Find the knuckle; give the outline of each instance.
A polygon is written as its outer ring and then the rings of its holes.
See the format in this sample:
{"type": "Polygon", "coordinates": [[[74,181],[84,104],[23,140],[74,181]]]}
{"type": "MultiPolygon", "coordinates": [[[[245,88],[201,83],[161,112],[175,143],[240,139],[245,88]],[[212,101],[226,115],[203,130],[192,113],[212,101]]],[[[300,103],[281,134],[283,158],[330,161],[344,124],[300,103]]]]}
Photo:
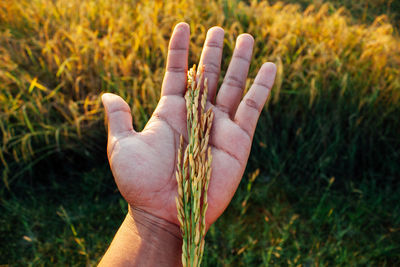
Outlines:
{"type": "Polygon", "coordinates": [[[244,82],[242,81],[238,78],[232,75],[230,75],[226,77],[224,83],[229,86],[241,89],[245,88],[244,87],[244,82]]]}
{"type": "Polygon", "coordinates": [[[218,74],[220,70],[220,66],[217,64],[213,62],[208,62],[203,65],[204,67],[204,72],[209,73],[218,74]]]}
{"type": "Polygon", "coordinates": [[[254,109],[258,112],[260,112],[260,108],[256,101],[252,99],[248,98],[244,101],[246,105],[247,106],[252,109],[254,109]]]}

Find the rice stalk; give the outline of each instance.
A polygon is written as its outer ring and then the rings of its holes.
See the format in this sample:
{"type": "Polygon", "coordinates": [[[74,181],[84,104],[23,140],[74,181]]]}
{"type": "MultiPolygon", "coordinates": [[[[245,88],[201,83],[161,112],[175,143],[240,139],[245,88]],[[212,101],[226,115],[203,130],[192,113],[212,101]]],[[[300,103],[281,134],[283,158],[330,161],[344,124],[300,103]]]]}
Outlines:
{"type": "Polygon", "coordinates": [[[182,266],[200,266],[204,249],[204,239],[206,232],[206,223],[205,218],[208,205],[207,194],[211,173],[211,164],[212,160],[211,149],[208,145],[210,132],[214,115],[211,108],[206,111],[207,89],[207,79],[204,79],[203,87],[204,89],[201,96],[201,86],[203,79],[203,70],[201,67],[198,78],[195,66],[188,73],[188,82],[186,96],[188,143],[184,151],[184,140],[181,134],[178,155],[176,177],[178,185],[178,197],[176,197],[176,203],[183,241],[182,248],[182,266]]]}

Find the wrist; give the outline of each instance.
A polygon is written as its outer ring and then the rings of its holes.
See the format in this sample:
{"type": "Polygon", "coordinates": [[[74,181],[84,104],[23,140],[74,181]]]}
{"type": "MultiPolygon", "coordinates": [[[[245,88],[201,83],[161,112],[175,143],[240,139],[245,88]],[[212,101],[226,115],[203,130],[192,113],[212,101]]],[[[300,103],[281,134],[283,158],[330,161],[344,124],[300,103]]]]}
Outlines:
{"type": "Polygon", "coordinates": [[[126,220],[128,224],[132,231],[136,234],[144,241],[148,241],[154,238],[161,241],[171,241],[182,243],[182,238],[180,228],[179,226],[166,220],[162,219],[143,210],[133,207],[130,204],[128,207],[128,212],[126,220]]]}
{"type": "Polygon", "coordinates": [[[99,266],[181,266],[181,258],[182,240],[179,227],[174,224],[164,220],[144,211],[130,207],[128,213],[110,246],[100,263],[99,266]]]}
{"type": "Polygon", "coordinates": [[[137,266],[163,266],[179,266],[181,263],[181,259],[182,239],[180,229],[177,225],[160,218],[145,211],[133,207],[129,205],[128,213],[125,220],[127,227],[134,236],[140,246],[138,253],[145,257],[136,257],[138,262],[137,266]]]}

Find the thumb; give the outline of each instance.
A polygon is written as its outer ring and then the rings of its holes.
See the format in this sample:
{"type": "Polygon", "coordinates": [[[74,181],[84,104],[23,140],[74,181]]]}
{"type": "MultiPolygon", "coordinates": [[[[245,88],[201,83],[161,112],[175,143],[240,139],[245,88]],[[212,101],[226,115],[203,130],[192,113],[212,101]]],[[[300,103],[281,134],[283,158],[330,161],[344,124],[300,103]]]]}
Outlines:
{"type": "Polygon", "coordinates": [[[129,105],[119,96],[114,94],[108,93],[104,93],[102,96],[102,100],[108,119],[108,133],[109,137],[114,137],[118,138],[120,136],[135,132],[133,131],[132,120],[131,111],[129,105]]]}

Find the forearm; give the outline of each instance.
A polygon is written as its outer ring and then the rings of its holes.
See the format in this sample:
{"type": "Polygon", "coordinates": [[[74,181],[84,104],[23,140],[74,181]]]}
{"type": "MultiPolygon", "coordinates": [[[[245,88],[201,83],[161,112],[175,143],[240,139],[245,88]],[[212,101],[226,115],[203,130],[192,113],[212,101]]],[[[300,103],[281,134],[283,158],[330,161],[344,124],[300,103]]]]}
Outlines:
{"type": "Polygon", "coordinates": [[[124,221],[119,229],[106,253],[99,264],[99,266],[177,266],[181,265],[181,253],[182,241],[180,235],[180,231],[178,226],[161,219],[142,211],[130,209],[124,221]]]}

